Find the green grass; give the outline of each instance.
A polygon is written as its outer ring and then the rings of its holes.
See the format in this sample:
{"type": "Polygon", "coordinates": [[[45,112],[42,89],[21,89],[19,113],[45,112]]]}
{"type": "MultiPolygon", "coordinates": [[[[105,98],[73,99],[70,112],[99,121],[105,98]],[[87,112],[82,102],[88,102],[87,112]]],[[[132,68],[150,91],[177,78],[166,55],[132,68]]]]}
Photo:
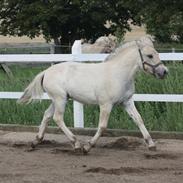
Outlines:
{"type": "Polygon", "coordinates": [[[178,52],[183,52],[183,44],[178,43],[174,42],[170,43],[159,43],[155,42],[155,45],[154,43],[156,50],[157,48],[158,52],[171,52],[173,51],[178,52]]]}
{"type": "Polygon", "coordinates": [[[157,48],[168,49],[172,48],[179,49],[183,49],[183,44],[177,43],[178,42],[164,43],[159,43],[155,42],[154,44],[156,48],[157,50],[157,48]]]}
{"type": "Polygon", "coordinates": [[[36,47],[22,47],[18,46],[20,47],[16,46],[18,47],[0,47],[0,54],[39,54],[37,53],[42,54],[50,53],[50,47],[46,46],[42,47],[38,46],[39,47],[34,46],[36,47]]]}
{"type": "MultiPolygon", "coordinates": [[[[148,102],[136,102],[136,105],[144,120],[146,125],[149,130],[176,131],[183,131],[183,124],[182,117],[183,107],[183,103],[170,103],[148,102]]],[[[183,65],[180,63],[171,63],[167,65],[169,69],[170,73],[165,80],[158,80],[151,76],[143,73],[138,73],[136,79],[136,93],[142,93],[177,94],[181,94],[183,90],[183,85],[181,84],[183,80],[183,65]]],[[[0,123],[17,124],[35,125],[39,125],[44,112],[49,105],[50,101],[45,100],[40,103],[35,103],[28,105],[20,105],[16,104],[16,100],[0,99],[0,104],[1,108],[0,113],[0,123]]],[[[0,69],[0,91],[21,91],[27,86],[37,73],[46,68],[42,66],[30,67],[11,66],[11,69],[14,75],[14,79],[9,79],[5,73],[0,69]]],[[[126,113],[121,106],[115,106],[111,114],[109,122],[109,128],[132,129],[137,129],[135,125],[126,113]]],[[[85,117],[85,127],[96,127],[98,122],[99,112],[98,106],[94,106],[84,105],[85,117]]],[[[66,108],[65,119],[67,125],[71,127],[73,126],[73,114],[72,101],[69,101],[66,108]]],[[[53,121],[49,125],[55,125],[53,121]]]]}

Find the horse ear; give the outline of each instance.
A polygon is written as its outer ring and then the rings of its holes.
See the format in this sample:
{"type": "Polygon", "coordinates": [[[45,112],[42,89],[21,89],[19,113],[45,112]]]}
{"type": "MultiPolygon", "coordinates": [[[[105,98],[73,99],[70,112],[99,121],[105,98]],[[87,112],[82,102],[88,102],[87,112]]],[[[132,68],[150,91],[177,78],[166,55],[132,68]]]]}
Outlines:
{"type": "Polygon", "coordinates": [[[155,42],[155,36],[148,35],[149,39],[153,42],[155,42]]]}
{"type": "Polygon", "coordinates": [[[153,39],[150,35],[146,35],[148,36],[141,37],[139,41],[140,41],[140,45],[145,46],[150,45],[148,46],[154,47],[153,43],[153,39]]]}

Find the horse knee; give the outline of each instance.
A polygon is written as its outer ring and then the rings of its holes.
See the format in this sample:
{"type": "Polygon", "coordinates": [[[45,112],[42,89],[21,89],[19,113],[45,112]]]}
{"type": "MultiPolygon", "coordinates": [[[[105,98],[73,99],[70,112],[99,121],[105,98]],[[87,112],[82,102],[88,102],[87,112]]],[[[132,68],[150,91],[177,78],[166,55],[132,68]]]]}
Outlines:
{"type": "Polygon", "coordinates": [[[53,106],[50,106],[44,113],[43,119],[44,118],[46,120],[51,120],[51,119],[53,116],[54,111],[53,106]]]}
{"type": "Polygon", "coordinates": [[[57,125],[61,124],[62,122],[61,123],[62,119],[61,121],[61,116],[57,114],[54,114],[53,119],[57,125]]]}
{"type": "Polygon", "coordinates": [[[44,118],[47,120],[51,120],[51,119],[53,115],[53,114],[50,113],[46,111],[44,114],[44,118]]]}

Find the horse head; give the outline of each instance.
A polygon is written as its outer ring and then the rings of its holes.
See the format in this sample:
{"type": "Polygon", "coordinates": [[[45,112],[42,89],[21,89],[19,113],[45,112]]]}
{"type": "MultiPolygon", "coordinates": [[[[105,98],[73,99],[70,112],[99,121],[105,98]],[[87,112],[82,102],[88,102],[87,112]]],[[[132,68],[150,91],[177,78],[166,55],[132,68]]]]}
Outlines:
{"type": "Polygon", "coordinates": [[[140,58],[142,65],[141,63],[141,68],[146,72],[152,74],[156,77],[162,79],[167,75],[168,71],[167,67],[162,63],[159,57],[159,55],[157,51],[155,49],[151,38],[149,37],[142,37],[140,40],[136,41],[137,45],[138,45],[138,49],[140,58]]]}

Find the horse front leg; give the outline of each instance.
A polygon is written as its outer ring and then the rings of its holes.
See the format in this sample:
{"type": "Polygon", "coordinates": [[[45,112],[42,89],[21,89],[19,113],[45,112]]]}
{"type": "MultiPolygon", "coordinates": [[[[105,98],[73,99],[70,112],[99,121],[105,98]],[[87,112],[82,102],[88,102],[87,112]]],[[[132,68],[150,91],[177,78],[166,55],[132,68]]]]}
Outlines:
{"type": "Polygon", "coordinates": [[[149,150],[156,150],[156,148],[155,144],[152,139],[150,135],[145,126],[141,116],[137,110],[135,106],[134,102],[132,98],[129,99],[129,100],[123,103],[125,108],[125,109],[129,115],[133,120],[139,128],[145,140],[145,141],[148,145],[149,150]]]}
{"type": "Polygon", "coordinates": [[[103,105],[100,105],[100,112],[99,123],[97,131],[93,138],[85,145],[84,144],[83,151],[85,154],[89,152],[91,148],[95,145],[99,138],[101,136],[103,132],[107,127],[108,121],[112,107],[112,104],[107,104],[103,105]]]}

